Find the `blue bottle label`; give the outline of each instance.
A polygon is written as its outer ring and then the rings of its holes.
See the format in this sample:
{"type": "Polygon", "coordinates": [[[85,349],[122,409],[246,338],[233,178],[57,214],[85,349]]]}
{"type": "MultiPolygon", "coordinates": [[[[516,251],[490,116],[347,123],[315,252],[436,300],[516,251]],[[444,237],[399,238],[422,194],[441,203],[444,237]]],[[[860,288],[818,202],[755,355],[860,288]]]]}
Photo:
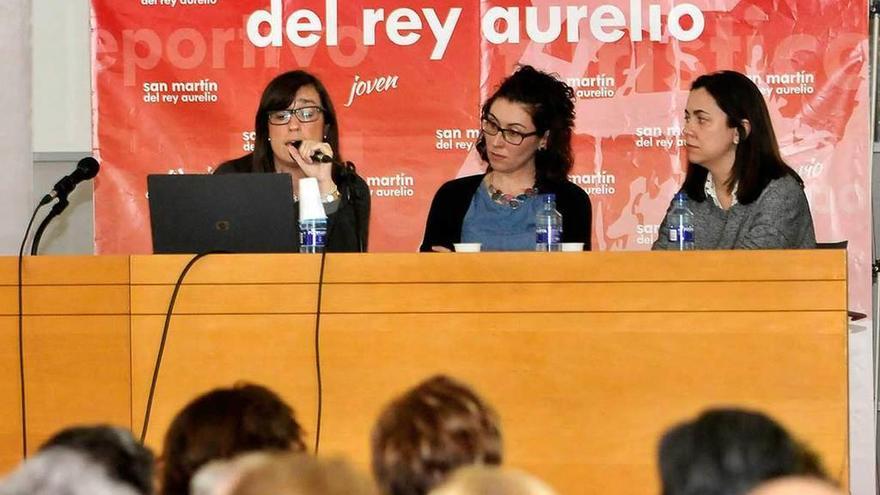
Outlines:
{"type": "Polygon", "coordinates": [[[670,226],[668,230],[668,238],[669,242],[676,243],[682,242],[686,243],[690,243],[694,242],[694,231],[693,227],[683,226],[670,226]]]}
{"type": "Polygon", "coordinates": [[[310,246],[323,247],[325,243],[326,232],[322,230],[309,230],[307,229],[300,232],[300,242],[301,246],[310,246]]]}
{"type": "Polygon", "coordinates": [[[555,244],[559,244],[561,241],[561,233],[558,229],[551,232],[541,231],[536,231],[536,242],[539,244],[546,244],[550,243],[555,244]],[[547,234],[551,234],[552,232],[552,237],[547,234]],[[551,240],[548,242],[548,238],[551,240]]]}

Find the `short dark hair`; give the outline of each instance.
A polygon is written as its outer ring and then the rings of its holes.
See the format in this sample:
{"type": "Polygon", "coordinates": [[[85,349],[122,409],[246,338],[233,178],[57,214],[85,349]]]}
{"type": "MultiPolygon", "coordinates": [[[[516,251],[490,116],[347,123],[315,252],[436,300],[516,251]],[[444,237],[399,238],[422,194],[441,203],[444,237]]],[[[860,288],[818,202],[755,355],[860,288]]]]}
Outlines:
{"type": "Polygon", "coordinates": [[[784,428],[769,417],[759,412],[739,409],[711,409],[700,414],[695,420],[683,423],[668,430],[662,437],[659,448],[659,464],[662,483],[662,495],[742,495],[766,480],[789,475],[803,475],[827,478],[818,456],[805,446],[796,441],[784,428]]]}
{"type": "Polygon", "coordinates": [[[144,495],[151,495],[153,491],[154,456],[150,450],[135,439],[129,430],[108,425],[72,426],[56,433],[40,446],[41,452],[54,447],[63,447],[83,454],[106,469],[108,476],[113,479],[129,485],[144,495]]]}
{"type": "Polygon", "coordinates": [[[437,375],[423,382],[389,404],[379,416],[372,435],[372,470],[381,490],[387,495],[423,495],[440,483],[457,467],[472,464],[499,465],[502,461],[502,439],[499,419],[494,410],[467,386],[447,376],[437,375]]]}
{"type": "MultiPolygon", "coordinates": [[[[553,75],[540,71],[529,65],[523,65],[503,81],[493,95],[489,97],[482,107],[481,119],[487,118],[492,105],[499,98],[524,105],[530,115],[539,136],[549,131],[546,148],[538,150],[535,155],[536,179],[539,184],[564,182],[573,166],[574,161],[571,143],[575,116],[574,91],[571,87],[553,75]]],[[[482,160],[488,163],[485,136],[481,134],[476,146],[482,160]]]]}
{"type": "Polygon", "coordinates": [[[320,97],[325,125],[324,133],[326,137],[326,141],[334,151],[334,161],[344,164],[339,147],[339,138],[338,121],[334,106],[327,90],[317,77],[305,71],[299,70],[294,70],[279,75],[269,82],[262,94],[254,122],[255,136],[253,158],[253,172],[275,172],[274,158],[269,141],[269,112],[287,109],[293,101],[296,93],[300,88],[308,86],[314,87],[320,97]]]}
{"type": "Polygon", "coordinates": [[[199,467],[212,460],[230,458],[242,453],[263,450],[289,450],[297,452],[305,451],[302,429],[295,419],[293,411],[277,394],[262,386],[251,384],[240,384],[230,388],[218,388],[198,397],[184,407],[173,420],[165,436],[163,453],[164,467],[161,493],[165,495],[185,495],[189,493],[190,480],[199,467]]]}
{"type": "MultiPolygon", "coordinates": [[[[725,185],[731,193],[736,185],[736,198],[739,203],[748,204],[756,200],[771,181],[790,174],[803,186],[803,181],[795,171],[785,163],[781,156],[768,109],[760,90],[750,78],[736,71],[725,70],[700,76],[692,83],[691,91],[703,88],[709,93],[727,117],[727,127],[737,129],[740,139],[736,149],[734,163],[730,178],[725,185]],[[750,131],[746,130],[742,120],[749,121],[750,131]]],[[[708,170],[700,164],[689,162],[683,187],[689,197],[699,202],[706,201],[705,186],[708,170]]]]}

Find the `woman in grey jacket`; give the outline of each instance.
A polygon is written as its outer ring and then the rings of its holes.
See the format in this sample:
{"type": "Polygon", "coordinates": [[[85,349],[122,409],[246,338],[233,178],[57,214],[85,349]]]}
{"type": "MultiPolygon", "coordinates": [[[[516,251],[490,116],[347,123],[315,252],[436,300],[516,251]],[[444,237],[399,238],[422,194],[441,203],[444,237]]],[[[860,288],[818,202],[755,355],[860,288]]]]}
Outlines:
{"type": "MultiPolygon", "coordinates": [[[[782,160],[765,101],[756,85],[745,75],[732,71],[722,71],[700,76],[692,85],[685,112],[684,136],[688,161],[688,166],[682,192],[687,196],[688,206],[694,214],[694,240],[696,249],[731,249],[814,248],[816,243],[813,223],[801,177],[782,160]]],[[[678,244],[669,240],[667,223],[664,219],[652,249],[676,249],[678,244]]]]}

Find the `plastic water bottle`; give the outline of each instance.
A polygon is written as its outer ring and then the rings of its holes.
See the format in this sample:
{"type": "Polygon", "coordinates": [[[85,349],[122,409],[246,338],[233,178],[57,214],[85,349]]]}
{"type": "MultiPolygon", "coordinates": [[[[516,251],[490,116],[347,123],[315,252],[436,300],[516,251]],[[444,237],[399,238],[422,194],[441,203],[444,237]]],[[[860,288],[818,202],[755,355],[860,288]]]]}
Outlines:
{"type": "Polygon", "coordinates": [[[300,241],[300,253],[320,253],[324,251],[326,241],[327,223],[327,219],[307,219],[299,221],[300,241]]]}
{"type": "Polygon", "coordinates": [[[545,194],[541,196],[541,205],[536,217],[536,251],[561,251],[562,229],[562,216],[556,209],[555,194],[545,194]]]}
{"type": "Polygon", "coordinates": [[[695,250],[694,216],[694,214],[688,207],[688,199],[684,192],[680,192],[675,195],[673,207],[667,216],[666,220],[668,241],[679,250],[695,250]]]}

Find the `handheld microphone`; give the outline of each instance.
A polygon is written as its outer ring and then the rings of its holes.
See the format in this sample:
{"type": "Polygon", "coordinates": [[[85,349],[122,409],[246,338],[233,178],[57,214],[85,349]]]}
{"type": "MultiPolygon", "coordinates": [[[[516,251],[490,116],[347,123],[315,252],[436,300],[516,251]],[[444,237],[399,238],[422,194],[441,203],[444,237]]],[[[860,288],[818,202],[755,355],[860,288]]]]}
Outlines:
{"type": "Polygon", "coordinates": [[[92,178],[96,176],[100,167],[98,161],[92,157],[85,157],[78,162],[75,170],[70,174],[64,177],[57,182],[50,193],[44,196],[40,202],[41,206],[47,204],[57,197],[65,198],[81,182],[92,178]]]}
{"type": "MultiPolygon", "coordinates": [[[[312,161],[322,163],[333,163],[333,158],[325,154],[321,150],[317,150],[312,153],[310,157],[312,161]]],[[[293,145],[298,149],[302,142],[301,140],[293,141],[293,145]]]]}

